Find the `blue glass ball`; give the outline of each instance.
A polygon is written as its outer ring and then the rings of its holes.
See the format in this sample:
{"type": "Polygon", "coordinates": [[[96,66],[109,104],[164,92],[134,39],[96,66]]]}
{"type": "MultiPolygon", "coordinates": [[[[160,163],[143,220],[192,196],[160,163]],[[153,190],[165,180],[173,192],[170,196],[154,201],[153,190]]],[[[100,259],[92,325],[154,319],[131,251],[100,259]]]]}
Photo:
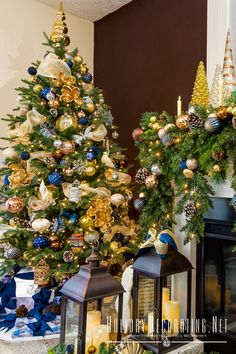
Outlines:
{"type": "Polygon", "coordinates": [[[88,118],[86,117],[80,117],[79,120],[79,124],[83,125],[87,125],[88,123],[88,118]]]}
{"type": "Polygon", "coordinates": [[[5,185],[9,185],[10,183],[9,178],[7,178],[11,175],[5,175],[4,178],[4,183],[5,185]]]}
{"type": "Polygon", "coordinates": [[[235,194],[232,199],[232,205],[236,211],[236,194],[235,194]]]}
{"type": "Polygon", "coordinates": [[[47,98],[47,94],[50,92],[51,88],[49,87],[44,88],[43,91],[42,89],[40,93],[42,97],[46,99],[47,98]]]}
{"type": "Polygon", "coordinates": [[[88,150],[94,153],[95,155],[96,153],[96,156],[99,154],[100,150],[101,149],[97,146],[93,146],[88,150]]]}
{"type": "Polygon", "coordinates": [[[37,74],[37,69],[34,67],[29,67],[28,70],[29,75],[32,75],[33,76],[37,74]]]}
{"type": "Polygon", "coordinates": [[[93,77],[92,77],[91,73],[87,73],[82,76],[82,81],[86,83],[90,83],[91,82],[93,77]]]}
{"type": "Polygon", "coordinates": [[[22,160],[28,160],[30,157],[30,153],[26,151],[22,151],[24,152],[21,152],[20,157],[22,160]]]}
{"type": "Polygon", "coordinates": [[[141,212],[144,207],[145,207],[146,202],[145,198],[139,198],[135,200],[134,201],[134,207],[137,211],[141,212]]]}
{"type": "Polygon", "coordinates": [[[44,236],[40,235],[38,236],[34,239],[33,244],[35,248],[40,248],[42,249],[48,246],[49,242],[48,238],[44,236]]]}
{"type": "Polygon", "coordinates": [[[76,224],[78,220],[78,215],[76,213],[72,213],[71,216],[70,214],[68,218],[71,223],[76,224]]]}
{"type": "Polygon", "coordinates": [[[48,182],[51,184],[56,185],[56,186],[61,184],[63,180],[62,176],[57,172],[53,172],[49,174],[48,177],[48,182]]]}
{"type": "Polygon", "coordinates": [[[73,354],[74,353],[74,349],[75,349],[73,344],[69,344],[68,346],[67,344],[66,350],[68,354],[73,354]]]}
{"type": "Polygon", "coordinates": [[[97,155],[92,151],[90,151],[86,153],[86,159],[89,161],[91,161],[95,159],[97,155]]]}
{"type": "Polygon", "coordinates": [[[182,160],[180,164],[180,168],[183,170],[187,168],[186,161],[187,160],[182,160]]]}
{"type": "Polygon", "coordinates": [[[72,68],[73,66],[73,62],[72,61],[68,61],[66,62],[69,67],[72,68]]]}
{"type": "Polygon", "coordinates": [[[121,233],[118,232],[114,234],[114,237],[115,241],[119,242],[122,241],[124,235],[121,233]]]}
{"type": "Polygon", "coordinates": [[[215,133],[219,131],[221,127],[221,122],[217,117],[211,116],[212,117],[208,117],[204,124],[204,127],[207,132],[211,133],[215,133]]]}

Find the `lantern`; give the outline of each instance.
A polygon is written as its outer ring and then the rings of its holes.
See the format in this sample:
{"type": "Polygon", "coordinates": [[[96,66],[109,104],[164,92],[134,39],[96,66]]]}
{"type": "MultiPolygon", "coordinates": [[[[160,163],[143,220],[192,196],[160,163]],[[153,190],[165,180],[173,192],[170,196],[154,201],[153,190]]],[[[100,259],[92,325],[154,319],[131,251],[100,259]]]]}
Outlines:
{"type": "Polygon", "coordinates": [[[155,247],[148,248],[134,263],[133,268],[134,272],[133,285],[133,333],[132,338],[137,341],[141,342],[143,347],[156,353],[160,353],[168,347],[175,348],[193,339],[190,335],[191,295],[191,278],[192,266],[186,257],[179,253],[176,249],[169,245],[167,254],[163,256],[157,253],[155,247]],[[181,273],[177,282],[176,279],[180,275],[176,273],[181,273]]]}
{"type": "Polygon", "coordinates": [[[99,345],[104,342],[113,341],[119,341],[121,338],[121,328],[120,328],[122,312],[123,294],[124,290],[120,282],[113,278],[109,273],[106,267],[99,264],[100,259],[94,248],[91,255],[87,258],[88,264],[81,266],[79,272],[65,283],[60,291],[62,293],[61,326],[60,340],[61,344],[69,345],[74,344],[74,353],[84,354],[91,353],[98,353],[99,345]],[[118,308],[116,312],[114,304],[115,296],[118,296],[118,308]]]}

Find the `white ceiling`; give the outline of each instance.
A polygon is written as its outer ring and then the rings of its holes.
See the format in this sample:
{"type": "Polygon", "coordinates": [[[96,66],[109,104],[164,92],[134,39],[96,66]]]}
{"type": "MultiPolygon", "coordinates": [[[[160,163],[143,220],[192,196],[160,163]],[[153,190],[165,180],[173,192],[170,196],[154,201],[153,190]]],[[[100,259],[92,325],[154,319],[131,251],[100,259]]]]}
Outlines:
{"type": "MultiPolygon", "coordinates": [[[[75,15],[79,17],[87,20],[93,22],[98,20],[112,12],[118,9],[124,5],[132,1],[133,0],[63,0],[63,7],[65,12],[75,15]]],[[[59,0],[35,0],[41,2],[53,7],[58,8],[59,0]]]]}

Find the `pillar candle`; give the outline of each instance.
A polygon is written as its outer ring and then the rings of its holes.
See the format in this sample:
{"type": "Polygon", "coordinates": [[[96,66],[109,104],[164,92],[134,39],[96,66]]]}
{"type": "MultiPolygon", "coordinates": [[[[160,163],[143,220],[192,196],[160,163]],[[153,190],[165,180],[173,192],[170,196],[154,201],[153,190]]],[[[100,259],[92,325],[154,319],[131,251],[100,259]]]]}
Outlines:
{"type": "Polygon", "coordinates": [[[165,316],[166,318],[170,323],[171,332],[174,334],[178,334],[179,333],[180,315],[180,305],[178,301],[168,301],[165,305],[165,316]]]}
{"type": "Polygon", "coordinates": [[[162,290],[162,319],[165,319],[165,305],[170,299],[170,293],[169,288],[165,288],[165,286],[162,290]]]}
{"type": "MultiPolygon", "coordinates": [[[[87,314],[86,336],[86,354],[87,354],[87,350],[90,345],[94,344],[94,337],[97,331],[97,328],[100,326],[101,322],[101,311],[94,310],[92,311],[88,311],[87,314]]],[[[75,354],[77,354],[76,352],[75,354]]]]}
{"type": "Polygon", "coordinates": [[[93,345],[97,348],[97,352],[99,352],[99,350],[98,350],[101,343],[105,342],[106,344],[109,340],[109,327],[106,325],[99,325],[96,329],[96,331],[94,335],[93,341],[93,345]]]}
{"type": "Polygon", "coordinates": [[[177,102],[177,117],[181,115],[182,107],[182,103],[181,98],[179,95],[177,102]]]}
{"type": "Polygon", "coordinates": [[[153,312],[150,312],[148,315],[148,334],[149,336],[153,334],[154,330],[154,319],[153,312]]]}

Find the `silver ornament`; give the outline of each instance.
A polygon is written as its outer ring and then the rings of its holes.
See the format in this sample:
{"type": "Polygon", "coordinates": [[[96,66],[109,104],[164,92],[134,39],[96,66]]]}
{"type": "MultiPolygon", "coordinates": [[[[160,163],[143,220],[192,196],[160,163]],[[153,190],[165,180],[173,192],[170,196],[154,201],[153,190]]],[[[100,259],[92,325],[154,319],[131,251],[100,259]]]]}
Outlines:
{"type": "Polygon", "coordinates": [[[94,230],[90,231],[86,231],[84,237],[84,241],[90,244],[94,244],[95,242],[99,240],[99,235],[98,231],[94,230]]]}
{"type": "Polygon", "coordinates": [[[64,262],[68,263],[72,263],[74,260],[74,256],[72,252],[70,251],[65,251],[63,255],[63,258],[64,262]]]}
{"type": "Polygon", "coordinates": [[[62,141],[60,140],[55,140],[53,144],[55,146],[53,147],[60,148],[62,145],[62,141]]]}
{"type": "Polygon", "coordinates": [[[84,95],[83,100],[86,104],[91,103],[93,103],[93,101],[91,97],[89,96],[85,96],[84,95]]]}
{"type": "Polygon", "coordinates": [[[7,243],[4,248],[4,257],[8,259],[16,259],[20,257],[21,256],[21,252],[18,248],[14,247],[9,243],[7,243]]]}
{"type": "Polygon", "coordinates": [[[153,164],[151,167],[151,172],[156,175],[162,174],[161,173],[161,171],[158,165],[157,164],[153,164]]]}
{"type": "Polygon", "coordinates": [[[51,100],[55,99],[55,94],[54,93],[50,91],[49,94],[48,92],[46,96],[47,100],[51,100]]]}
{"type": "Polygon", "coordinates": [[[52,115],[52,117],[56,118],[58,115],[58,111],[57,110],[52,108],[52,109],[49,110],[50,114],[52,115]]]}
{"type": "Polygon", "coordinates": [[[76,160],[74,161],[73,162],[73,168],[75,172],[79,174],[83,174],[86,168],[86,164],[81,160],[76,160]]]}
{"type": "Polygon", "coordinates": [[[68,197],[69,201],[77,203],[81,200],[81,191],[79,187],[80,187],[80,182],[77,180],[73,182],[69,190],[68,197]]]}
{"type": "Polygon", "coordinates": [[[115,130],[112,134],[112,138],[114,139],[118,139],[119,135],[120,134],[116,131],[115,130]]]}

